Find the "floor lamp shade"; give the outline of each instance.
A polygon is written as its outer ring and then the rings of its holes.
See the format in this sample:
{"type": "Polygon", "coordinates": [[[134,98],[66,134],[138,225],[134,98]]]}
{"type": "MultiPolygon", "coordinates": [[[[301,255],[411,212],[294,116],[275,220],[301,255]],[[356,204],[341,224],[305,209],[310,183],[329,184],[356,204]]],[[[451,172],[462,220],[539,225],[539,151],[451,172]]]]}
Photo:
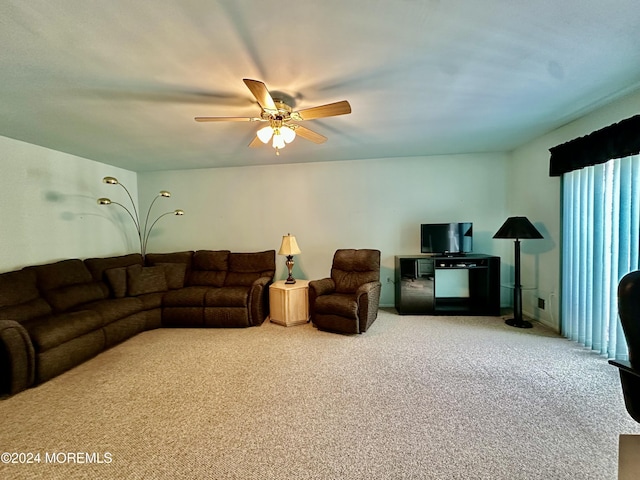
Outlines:
{"type": "Polygon", "coordinates": [[[514,318],[506,320],[507,325],[522,328],[531,328],[532,324],[522,318],[522,291],[520,269],[520,239],[542,239],[543,237],[531,222],[526,217],[520,216],[515,216],[507,219],[493,237],[497,239],[514,239],[515,253],[515,263],[514,296],[513,302],[514,306],[514,318]]]}

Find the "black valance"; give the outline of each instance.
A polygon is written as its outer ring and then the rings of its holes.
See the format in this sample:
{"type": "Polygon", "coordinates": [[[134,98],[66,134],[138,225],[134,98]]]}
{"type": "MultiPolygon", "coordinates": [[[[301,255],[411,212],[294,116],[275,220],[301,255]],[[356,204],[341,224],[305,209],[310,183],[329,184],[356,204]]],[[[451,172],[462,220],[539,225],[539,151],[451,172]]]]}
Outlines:
{"type": "Polygon", "coordinates": [[[551,154],[549,176],[559,176],[565,173],[588,166],[604,163],[611,159],[624,157],[640,153],[640,114],[626,119],[585,136],[580,137],[550,149],[551,154]]]}

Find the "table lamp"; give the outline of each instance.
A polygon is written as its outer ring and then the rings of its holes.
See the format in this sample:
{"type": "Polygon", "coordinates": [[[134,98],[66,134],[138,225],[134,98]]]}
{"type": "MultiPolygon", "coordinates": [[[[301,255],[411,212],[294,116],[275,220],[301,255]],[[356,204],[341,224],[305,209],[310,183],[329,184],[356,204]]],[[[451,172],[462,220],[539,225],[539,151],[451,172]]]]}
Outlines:
{"type": "Polygon", "coordinates": [[[287,257],[286,264],[288,271],[288,277],[285,282],[285,284],[293,284],[296,282],[292,275],[292,270],[294,265],[293,256],[294,255],[302,253],[299,248],[295,237],[288,233],[287,235],[283,236],[281,245],[278,254],[283,255],[287,257]]]}

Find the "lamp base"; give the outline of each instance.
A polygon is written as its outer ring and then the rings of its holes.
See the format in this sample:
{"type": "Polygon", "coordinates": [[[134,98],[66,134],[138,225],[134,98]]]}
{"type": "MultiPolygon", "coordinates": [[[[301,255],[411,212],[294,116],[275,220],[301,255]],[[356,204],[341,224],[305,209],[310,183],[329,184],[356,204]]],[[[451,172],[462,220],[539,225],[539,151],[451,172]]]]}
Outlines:
{"type": "Polygon", "coordinates": [[[292,271],[294,264],[293,258],[292,254],[287,256],[287,261],[285,262],[288,269],[288,277],[285,282],[285,284],[295,284],[296,282],[292,275],[292,271]]]}
{"type": "Polygon", "coordinates": [[[533,326],[530,322],[525,320],[507,319],[505,322],[507,325],[518,328],[532,328],[533,326]]]}

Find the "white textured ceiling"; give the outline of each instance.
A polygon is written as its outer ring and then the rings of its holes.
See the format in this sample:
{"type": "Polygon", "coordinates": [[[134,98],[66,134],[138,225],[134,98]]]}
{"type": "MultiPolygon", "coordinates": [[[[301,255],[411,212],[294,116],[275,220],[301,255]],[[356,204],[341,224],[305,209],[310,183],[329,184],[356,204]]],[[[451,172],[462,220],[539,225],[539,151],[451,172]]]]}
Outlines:
{"type": "Polygon", "coordinates": [[[106,0],[3,0],[0,4],[0,135],[137,171],[353,159],[509,150],[640,87],[640,4],[635,0],[300,0],[288,2],[269,0],[106,0]],[[255,123],[196,123],[194,116],[258,116],[260,109],[241,79],[251,78],[263,81],[270,89],[296,98],[295,110],[346,99],[351,103],[353,114],[304,122],[305,126],[329,138],[320,146],[299,137],[276,157],[271,147],[247,148],[257,128],[255,123]]]}

